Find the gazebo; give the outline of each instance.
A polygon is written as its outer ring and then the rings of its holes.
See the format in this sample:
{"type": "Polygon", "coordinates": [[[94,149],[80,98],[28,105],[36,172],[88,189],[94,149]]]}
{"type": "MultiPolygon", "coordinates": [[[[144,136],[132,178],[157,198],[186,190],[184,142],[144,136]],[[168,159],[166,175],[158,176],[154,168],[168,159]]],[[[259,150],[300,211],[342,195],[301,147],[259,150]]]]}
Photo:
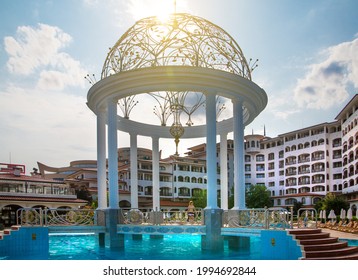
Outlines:
{"type": "Polygon", "coordinates": [[[222,215],[222,209],[227,209],[227,135],[233,131],[234,145],[234,210],[245,209],[244,144],[244,128],[267,106],[267,96],[264,90],[252,81],[251,73],[256,64],[246,60],[240,47],[230,35],[221,28],[205,19],[184,13],[174,13],[165,21],[152,17],[141,19],[125,32],[110,50],[105,60],[100,80],[91,87],[88,93],[87,104],[97,117],[98,209],[105,209],[108,221],[107,225],[117,223],[119,207],[118,186],[118,162],[117,155],[118,143],[117,130],[130,134],[131,180],[131,208],[138,208],[137,153],[137,136],[151,137],[152,143],[153,211],[160,211],[159,184],[159,140],[165,138],[173,138],[177,146],[181,139],[206,137],[207,187],[207,207],[205,211],[205,221],[208,240],[215,239],[221,225],[218,221],[222,215]],[[134,106],[145,96],[154,98],[158,105],[143,114],[152,114],[153,110],[159,119],[158,124],[140,122],[130,118],[130,114],[134,106]],[[224,120],[217,120],[217,100],[221,97],[232,101],[232,116],[224,120]],[[216,138],[220,135],[221,189],[221,206],[217,206],[216,138]],[[195,114],[203,108],[203,104],[205,109],[205,124],[194,125],[195,114]],[[109,203],[107,203],[106,152],[108,146],[108,171],[109,203]],[[171,126],[166,125],[169,120],[173,121],[171,126]],[[117,113],[119,107],[123,114],[117,113]],[[108,137],[106,138],[106,123],[108,137]]]}

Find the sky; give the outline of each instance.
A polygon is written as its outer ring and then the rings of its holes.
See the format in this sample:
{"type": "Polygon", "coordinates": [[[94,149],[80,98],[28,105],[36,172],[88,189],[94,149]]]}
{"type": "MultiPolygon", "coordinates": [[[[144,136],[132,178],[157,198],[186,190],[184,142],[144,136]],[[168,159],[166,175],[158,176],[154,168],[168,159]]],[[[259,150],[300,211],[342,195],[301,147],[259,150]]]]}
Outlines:
{"type": "MultiPolygon", "coordinates": [[[[0,2],[0,163],[26,164],[28,174],[40,162],[55,167],[68,166],[70,161],[82,159],[96,159],[96,117],[86,104],[87,94],[91,85],[83,76],[93,73],[98,81],[108,50],[137,20],[173,9],[173,0],[85,0],[39,1],[12,0],[0,2]]],[[[240,46],[246,58],[258,59],[258,67],[252,72],[252,80],[267,92],[268,104],[264,111],[245,129],[245,134],[262,134],[265,126],[267,136],[274,137],[287,132],[326,122],[332,122],[341,110],[358,91],[358,1],[354,0],[196,0],[177,0],[177,12],[188,13],[204,18],[221,27],[233,37],[240,46]]],[[[160,147],[164,157],[175,152],[174,140],[160,140],[160,147]]],[[[187,148],[204,141],[203,139],[181,140],[179,152],[185,153],[187,148]]],[[[119,132],[118,146],[123,147],[129,146],[129,136],[119,132]]],[[[151,148],[151,139],[139,136],[138,145],[145,148],[151,148]]]]}

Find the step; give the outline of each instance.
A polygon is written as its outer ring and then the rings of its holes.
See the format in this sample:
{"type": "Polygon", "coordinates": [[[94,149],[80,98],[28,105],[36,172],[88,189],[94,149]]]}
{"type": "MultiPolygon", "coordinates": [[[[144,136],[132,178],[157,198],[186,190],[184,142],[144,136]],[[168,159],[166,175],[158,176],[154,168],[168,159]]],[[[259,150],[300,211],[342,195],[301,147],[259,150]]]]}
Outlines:
{"type": "Polygon", "coordinates": [[[326,257],[322,258],[321,257],[315,258],[301,258],[301,260],[358,260],[358,253],[353,253],[355,254],[352,254],[341,256],[326,257]]]}
{"type": "Polygon", "coordinates": [[[20,230],[21,226],[16,225],[12,225],[14,226],[11,226],[11,230],[13,231],[17,231],[20,230]]]}
{"type": "Polygon", "coordinates": [[[322,233],[305,234],[299,234],[295,235],[295,239],[301,240],[314,239],[318,239],[327,238],[331,235],[328,233],[320,232],[322,233]]]}
{"type": "Polygon", "coordinates": [[[358,247],[354,246],[350,246],[352,247],[346,247],[346,248],[330,250],[318,251],[311,251],[305,252],[305,257],[308,258],[321,258],[332,257],[343,256],[353,254],[358,254],[358,247]]]}
{"type": "Polygon", "coordinates": [[[321,244],[323,243],[311,245],[304,245],[304,251],[308,252],[309,251],[319,251],[330,250],[346,248],[348,246],[348,242],[334,242],[336,243],[321,244]]]}
{"type": "Polygon", "coordinates": [[[317,239],[299,240],[300,245],[308,245],[325,244],[329,244],[338,242],[338,238],[336,237],[327,237],[329,238],[317,239]]]}
{"type": "Polygon", "coordinates": [[[296,235],[300,234],[298,235],[305,234],[311,234],[320,233],[323,231],[320,229],[292,229],[294,230],[289,230],[288,233],[291,234],[296,235]]]}

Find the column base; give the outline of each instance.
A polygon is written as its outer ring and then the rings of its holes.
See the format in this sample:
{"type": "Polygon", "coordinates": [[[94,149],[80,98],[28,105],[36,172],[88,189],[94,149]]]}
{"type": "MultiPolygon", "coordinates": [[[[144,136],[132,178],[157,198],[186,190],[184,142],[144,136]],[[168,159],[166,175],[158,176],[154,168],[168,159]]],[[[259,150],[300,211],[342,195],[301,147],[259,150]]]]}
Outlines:
{"type": "Polygon", "coordinates": [[[236,236],[228,236],[227,241],[228,239],[228,243],[229,249],[236,251],[247,252],[245,251],[249,252],[250,250],[250,237],[236,236]]]}
{"type": "Polygon", "coordinates": [[[162,235],[150,235],[150,239],[155,239],[153,240],[162,239],[165,237],[162,235]]]}
{"type": "Polygon", "coordinates": [[[109,245],[110,249],[114,250],[123,249],[124,247],[124,235],[122,234],[118,234],[117,231],[117,226],[120,222],[122,218],[122,213],[121,209],[106,209],[104,210],[106,217],[106,233],[109,243],[109,245]]]}
{"type": "Polygon", "coordinates": [[[100,247],[105,247],[105,233],[99,233],[98,236],[98,243],[100,247]]]}
{"type": "Polygon", "coordinates": [[[201,241],[202,250],[207,250],[213,252],[222,252],[224,245],[223,238],[221,234],[222,221],[223,211],[222,209],[205,209],[204,212],[204,216],[206,228],[206,235],[202,236],[202,243],[201,241]]]}

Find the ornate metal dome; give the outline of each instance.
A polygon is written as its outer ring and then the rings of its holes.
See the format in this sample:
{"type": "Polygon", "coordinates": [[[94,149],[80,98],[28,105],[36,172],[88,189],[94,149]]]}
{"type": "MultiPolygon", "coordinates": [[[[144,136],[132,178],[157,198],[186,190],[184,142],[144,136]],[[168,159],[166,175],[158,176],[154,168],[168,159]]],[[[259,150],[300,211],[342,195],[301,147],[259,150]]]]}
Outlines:
{"type": "Polygon", "coordinates": [[[120,72],[142,68],[161,66],[188,66],[210,68],[233,73],[245,78],[251,80],[251,69],[239,46],[231,36],[221,28],[205,19],[187,14],[183,13],[179,14],[172,14],[165,23],[156,17],[150,17],[139,20],[123,35],[109,52],[105,61],[102,71],[101,78],[103,79],[107,77],[120,72]]]}

